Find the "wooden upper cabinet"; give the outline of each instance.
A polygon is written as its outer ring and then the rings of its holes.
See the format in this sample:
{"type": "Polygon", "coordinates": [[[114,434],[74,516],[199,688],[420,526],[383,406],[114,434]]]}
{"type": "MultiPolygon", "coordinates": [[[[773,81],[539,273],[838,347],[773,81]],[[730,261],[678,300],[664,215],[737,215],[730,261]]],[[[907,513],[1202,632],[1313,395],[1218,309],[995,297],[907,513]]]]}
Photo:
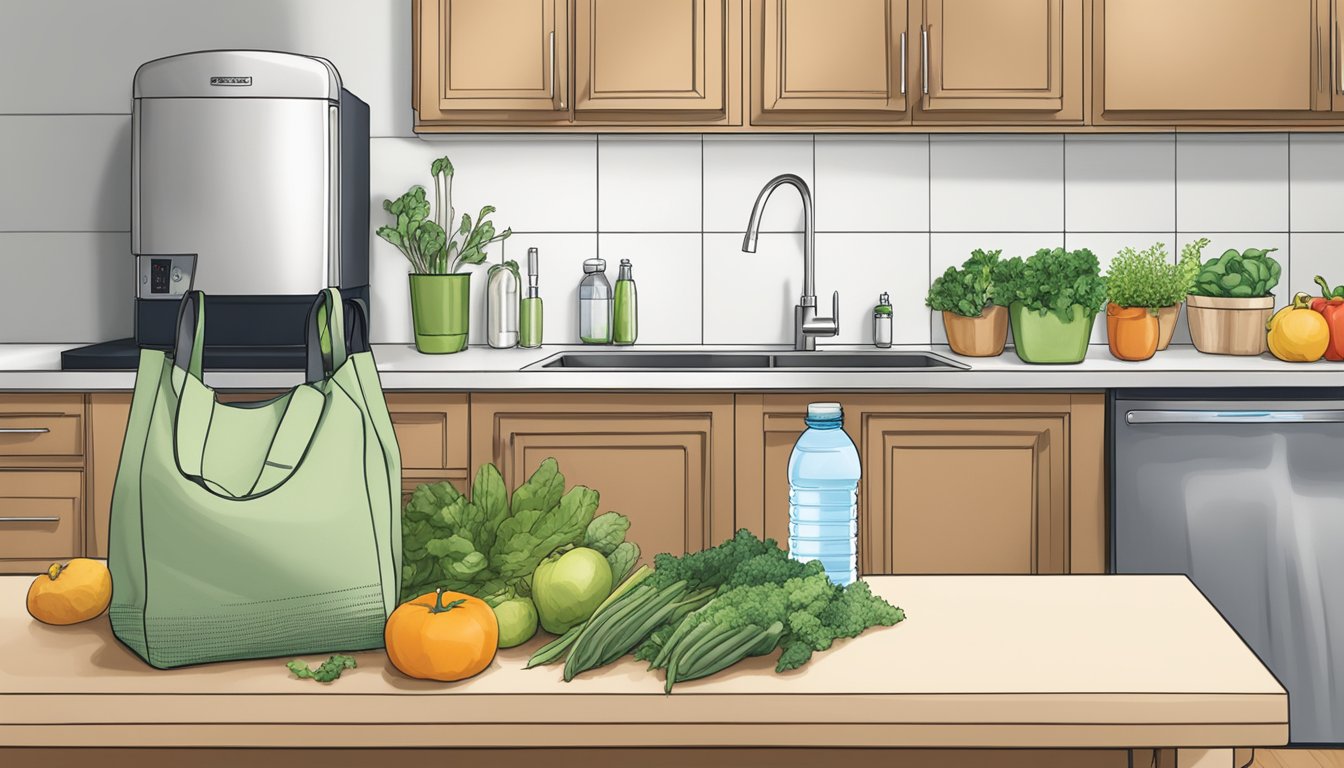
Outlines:
{"type": "Polygon", "coordinates": [[[568,115],[569,6],[567,0],[417,0],[414,8],[415,82],[414,87],[417,112],[421,121],[467,120],[558,119],[568,115]]]}
{"type": "Polygon", "coordinates": [[[895,123],[908,122],[909,63],[909,5],[905,0],[751,0],[750,80],[753,124],[895,123]]]}
{"type": "Polygon", "coordinates": [[[728,0],[577,0],[575,26],[575,107],[577,112],[630,110],[722,112],[725,104],[725,11],[728,0]]]}
{"type": "Polygon", "coordinates": [[[923,22],[919,31],[921,103],[915,121],[931,120],[972,121],[1083,121],[1085,11],[1084,0],[922,0],[923,22]]]}
{"type": "Polygon", "coordinates": [[[1100,25],[1096,103],[1098,122],[1173,122],[1191,124],[1224,121],[1259,122],[1329,118],[1332,107],[1332,2],[1328,0],[1099,0],[1100,25]]]}

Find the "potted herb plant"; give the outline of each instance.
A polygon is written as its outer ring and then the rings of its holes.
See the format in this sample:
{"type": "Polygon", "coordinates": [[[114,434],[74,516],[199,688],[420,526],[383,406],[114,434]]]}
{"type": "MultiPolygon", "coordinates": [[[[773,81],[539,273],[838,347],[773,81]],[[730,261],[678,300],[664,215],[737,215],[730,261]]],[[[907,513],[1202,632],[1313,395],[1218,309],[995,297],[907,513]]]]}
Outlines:
{"type": "Polygon", "coordinates": [[[510,236],[509,228],[496,235],[494,224],[486,219],[496,209],[487,205],[481,209],[474,223],[470,215],[464,213],[458,225],[452,226],[455,216],[452,200],[453,167],[447,156],[432,161],[431,172],[435,185],[434,218],[430,219],[430,209],[424,188],[417,184],[396,200],[384,200],[383,207],[395,219],[395,225],[379,227],[376,234],[402,251],[411,264],[410,293],[416,349],[423,353],[456,353],[467,347],[470,311],[470,274],[461,271],[464,266],[481,264],[486,258],[486,247],[510,236]]]}
{"type": "Polygon", "coordinates": [[[1106,279],[1101,276],[1098,260],[1089,249],[1070,251],[1057,248],[1040,250],[1026,259],[1016,257],[997,263],[992,273],[994,301],[1008,306],[1016,353],[1024,362],[1040,364],[1081,362],[1086,356],[1093,321],[1106,300],[1106,279]]]}
{"type": "Polygon", "coordinates": [[[941,313],[949,346],[956,354],[975,357],[1000,356],[1005,345],[1008,325],[1007,308],[993,303],[991,275],[1002,251],[998,250],[987,252],[977,248],[961,268],[950,267],[932,283],[926,298],[926,305],[941,313]]]}
{"type": "Polygon", "coordinates": [[[1187,298],[1187,315],[1192,341],[1199,351],[1212,354],[1243,355],[1259,355],[1266,351],[1266,326],[1276,302],[1271,290],[1277,285],[1281,272],[1281,265],[1268,254],[1277,249],[1249,248],[1241,252],[1230,248],[1220,256],[1200,265],[1193,288],[1187,298]]]}
{"type": "Polygon", "coordinates": [[[1192,291],[1201,267],[1201,252],[1209,243],[1208,238],[1201,238],[1183,246],[1180,258],[1177,263],[1177,277],[1175,285],[1169,285],[1164,298],[1169,303],[1158,308],[1159,334],[1158,351],[1167,349],[1174,334],[1181,308],[1188,294],[1192,291]]]}
{"type": "Polygon", "coordinates": [[[1149,359],[1162,345],[1161,312],[1170,310],[1171,326],[1174,331],[1174,321],[1187,288],[1181,265],[1171,262],[1163,244],[1158,243],[1140,252],[1128,247],[1121,250],[1112,261],[1107,276],[1108,303],[1106,311],[1108,344],[1112,355],[1118,359],[1134,361],[1149,359]]]}

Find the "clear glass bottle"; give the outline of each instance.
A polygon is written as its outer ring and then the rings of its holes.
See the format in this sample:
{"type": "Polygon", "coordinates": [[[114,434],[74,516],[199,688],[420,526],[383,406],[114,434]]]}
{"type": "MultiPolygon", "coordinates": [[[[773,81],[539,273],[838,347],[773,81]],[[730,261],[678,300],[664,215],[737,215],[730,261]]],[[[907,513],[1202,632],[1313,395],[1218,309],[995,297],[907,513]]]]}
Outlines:
{"type": "Polygon", "coordinates": [[[516,346],[518,342],[519,298],[520,279],[516,262],[509,261],[493,265],[488,269],[486,296],[487,312],[487,343],[493,348],[511,348],[516,346]]]}
{"type": "Polygon", "coordinates": [[[881,293],[879,304],[874,308],[873,323],[873,331],[874,345],[879,348],[888,348],[892,346],[893,311],[889,298],[889,293],[881,293]]]}
{"type": "Polygon", "coordinates": [[[520,306],[519,331],[519,345],[524,348],[536,348],[541,346],[543,334],[543,304],[539,295],[538,278],[538,249],[532,246],[528,251],[528,296],[522,300],[520,306]]]}
{"type": "Polygon", "coordinates": [[[599,258],[587,259],[583,264],[585,275],[579,286],[579,331],[581,341],[588,344],[610,344],[612,337],[613,291],[605,273],[606,262],[599,258]]]}
{"type": "Polygon", "coordinates": [[[638,337],[638,314],[636,286],[632,276],[632,268],[630,260],[622,258],[614,291],[613,322],[613,343],[619,345],[633,345],[638,337]]]}

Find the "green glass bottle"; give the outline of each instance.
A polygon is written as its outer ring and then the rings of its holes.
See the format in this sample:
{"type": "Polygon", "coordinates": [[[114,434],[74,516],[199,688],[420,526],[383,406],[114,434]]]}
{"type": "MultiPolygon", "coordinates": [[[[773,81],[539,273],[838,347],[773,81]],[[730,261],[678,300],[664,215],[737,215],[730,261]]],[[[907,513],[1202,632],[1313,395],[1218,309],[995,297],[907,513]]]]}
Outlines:
{"type": "Polygon", "coordinates": [[[614,293],[613,322],[613,343],[617,345],[633,345],[638,337],[638,320],[636,287],[632,275],[631,261],[622,258],[614,293]]]}
{"type": "Polygon", "coordinates": [[[536,348],[542,346],[543,330],[543,304],[539,295],[538,278],[538,249],[532,246],[528,251],[528,287],[526,297],[520,302],[519,313],[519,346],[525,348],[536,348]]]}

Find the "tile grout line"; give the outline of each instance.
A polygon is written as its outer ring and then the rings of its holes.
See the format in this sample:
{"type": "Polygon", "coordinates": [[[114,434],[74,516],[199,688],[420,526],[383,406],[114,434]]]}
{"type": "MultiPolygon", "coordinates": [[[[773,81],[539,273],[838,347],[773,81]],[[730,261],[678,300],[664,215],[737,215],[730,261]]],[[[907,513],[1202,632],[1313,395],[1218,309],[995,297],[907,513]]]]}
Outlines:
{"type": "Polygon", "coordinates": [[[1292,262],[1292,164],[1291,158],[1292,152],[1292,132],[1286,135],[1287,183],[1287,217],[1288,237],[1286,242],[1287,254],[1286,263],[1282,271],[1287,275],[1280,275],[1288,280],[1289,300],[1290,305],[1293,301],[1292,262]]]}
{"type": "MultiPolygon", "coordinates": [[[[933,237],[932,216],[932,134],[925,136],[926,146],[926,210],[927,216],[926,225],[928,229],[926,254],[928,278],[931,286],[934,277],[932,269],[932,241],[933,237]]],[[[926,307],[928,311],[928,337],[929,343],[933,343],[935,322],[933,309],[926,307]]]]}

